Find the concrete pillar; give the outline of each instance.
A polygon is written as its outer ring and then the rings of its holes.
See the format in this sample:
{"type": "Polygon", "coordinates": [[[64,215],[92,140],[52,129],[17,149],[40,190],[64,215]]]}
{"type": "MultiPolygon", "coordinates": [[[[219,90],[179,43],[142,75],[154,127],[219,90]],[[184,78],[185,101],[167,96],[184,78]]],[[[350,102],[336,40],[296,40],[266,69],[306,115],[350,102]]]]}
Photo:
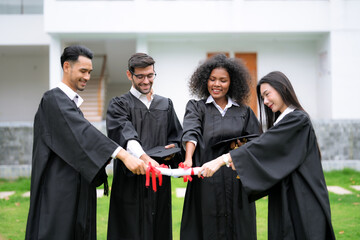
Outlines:
{"type": "Polygon", "coordinates": [[[62,70],[60,62],[60,59],[62,51],[61,46],[61,42],[59,38],[54,36],[51,36],[50,44],[49,49],[49,89],[51,89],[57,86],[57,84],[61,81],[62,77],[62,70]]]}
{"type": "Polygon", "coordinates": [[[317,94],[316,98],[317,102],[317,116],[311,116],[320,119],[332,119],[333,101],[332,90],[331,68],[330,61],[331,56],[330,47],[330,33],[327,34],[323,34],[325,35],[319,40],[318,45],[317,55],[318,61],[317,84],[317,88],[316,90],[317,94]]]}

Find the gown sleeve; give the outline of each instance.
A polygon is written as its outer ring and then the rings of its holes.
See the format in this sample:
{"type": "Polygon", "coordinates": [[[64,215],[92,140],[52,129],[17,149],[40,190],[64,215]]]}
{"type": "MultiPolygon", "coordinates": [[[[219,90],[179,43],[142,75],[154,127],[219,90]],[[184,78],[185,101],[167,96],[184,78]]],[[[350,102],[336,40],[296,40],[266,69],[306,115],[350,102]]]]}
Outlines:
{"type": "Polygon", "coordinates": [[[43,138],[45,143],[48,143],[50,149],[68,164],[82,175],[86,179],[90,182],[93,182],[97,176],[101,175],[99,170],[103,170],[109,160],[111,155],[118,146],[118,145],[109,139],[84,118],[70,99],[64,94],[59,92],[59,91],[50,92],[44,96],[43,100],[40,105],[40,110],[45,121],[43,122],[44,126],[43,138]]]}
{"type": "Polygon", "coordinates": [[[140,139],[136,130],[131,120],[131,114],[129,100],[124,97],[119,98],[115,96],[110,102],[107,112],[107,116],[106,120],[108,136],[123,147],[126,148],[126,145],[129,140],[137,140],[141,145],[140,139]]]}
{"type": "Polygon", "coordinates": [[[230,152],[234,165],[246,192],[251,196],[252,195],[261,197],[268,190],[300,166],[305,159],[307,151],[307,143],[310,129],[309,118],[304,114],[289,113],[283,120],[256,139],[246,144],[241,147],[230,152]]]}
{"type": "Polygon", "coordinates": [[[173,106],[171,99],[169,99],[168,119],[168,144],[174,143],[175,144],[178,146],[180,146],[181,137],[182,133],[182,127],[179,121],[173,106]]]}
{"type": "Polygon", "coordinates": [[[202,130],[203,108],[200,103],[194,100],[191,100],[187,103],[186,108],[183,124],[184,130],[183,128],[182,142],[192,141],[196,141],[198,144],[201,143],[202,130]]]}
{"type": "MultiPolygon", "coordinates": [[[[171,99],[168,99],[169,103],[168,114],[168,127],[167,131],[168,133],[167,140],[167,144],[175,144],[177,148],[182,146],[181,145],[182,127],[179,121],[173,106],[171,99]]],[[[181,151],[180,153],[176,153],[174,157],[171,159],[170,166],[173,168],[177,168],[179,164],[179,163],[183,161],[183,155],[181,151]]]]}
{"type": "Polygon", "coordinates": [[[243,134],[241,135],[244,135],[259,134],[261,133],[259,121],[258,120],[254,113],[250,107],[247,107],[247,111],[248,113],[246,115],[247,117],[243,134]]]}

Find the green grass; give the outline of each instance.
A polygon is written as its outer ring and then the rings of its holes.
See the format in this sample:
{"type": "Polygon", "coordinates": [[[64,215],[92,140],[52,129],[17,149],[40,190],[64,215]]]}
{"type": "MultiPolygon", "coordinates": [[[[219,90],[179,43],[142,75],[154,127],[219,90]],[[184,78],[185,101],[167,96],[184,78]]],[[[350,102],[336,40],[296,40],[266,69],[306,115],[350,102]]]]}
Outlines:
{"type": "MultiPolygon", "coordinates": [[[[350,187],[352,185],[360,185],[360,172],[346,169],[347,170],[329,172],[325,173],[326,182],[328,186],[340,186],[354,192],[350,195],[337,195],[329,192],[332,215],[332,222],[337,240],[347,240],[360,239],[360,192],[355,190],[350,187]]],[[[8,199],[0,199],[0,240],[20,240],[24,239],[29,203],[29,199],[21,196],[24,192],[29,191],[30,187],[30,180],[26,178],[22,178],[15,181],[0,180],[0,191],[16,191],[15,195],[10,196],[8,199]]],[[[172,178],[173,190],[173,197],[172,201],[173,211],[173,240],[179,240],[180,225],[183,203],[183,198],[176,198],[175,189],[179,187],[186,187],[186,183],[181,179],[172,178]]],[[[109,197],[98,198],[97,215],[97,224],[98,240],[106,240],[107,220],[109,208],[109,197]]],[[[256,201],[257,213],[257,220],[258,240],[263,240],[267,239],[267,197],[256,201]]],[[[112,179],[110,176],[109,185],[111,186],[112,179]]]]}
{"type": "Polygon", "coordinates": [[[176,188],[186,188],[187,183],[183,183],[183,178],[172,178],[172,211],[173,235],[173,239],[180,239],[180,228],[182,212],[183,206],[184,198],[180,198],[176,197],[176,188]]]}
{"type": "Polygon", "coordinates": [[[17,191],[8,199],[0,199],[0,240],[7,239],[15,240],[18,239],[24,239],[25,234],[25,230],[29,205],[29,199],[21,196],[25,192],[29,191],[30,187],[30,180],[26,178],[22,178],[15,181],[0,180],[0,191],[17,191]]]}
{"type": "Polygon", "coordinates": [[[328,186],[340,186],[351,191],[356,194],[346,195],[339,195],[332,193],[329,194],[332,217],[332,221],[336,238],[338,240],[349,240],[360,239],[360,192],[355,190],[349,186],[354,185],[360,185],[360,172],[356,172],[352,170],[346,169],[340,172],[336,171],[325,173],[326,182],[328,186]]]}

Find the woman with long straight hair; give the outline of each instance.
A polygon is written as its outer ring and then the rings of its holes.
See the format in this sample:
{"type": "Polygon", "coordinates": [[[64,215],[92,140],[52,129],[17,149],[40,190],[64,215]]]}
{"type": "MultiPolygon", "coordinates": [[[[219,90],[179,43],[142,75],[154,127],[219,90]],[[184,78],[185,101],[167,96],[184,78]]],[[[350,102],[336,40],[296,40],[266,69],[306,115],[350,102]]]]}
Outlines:
{"type": "MultiPolygon", "coordinates": [[[[260,137],[230,152],[227,156],[232,163],[232,167],[236,171],[245,190],[250,200],[256,200],[264,196],[269,195],[268,210],[268,239],[273,240],[289,239],[324,240],[335,239],[331,219],[329,198],[321,163],[321,156],[314,130],[309,117],[300,104],[291,83],[283,73],[277,71],[270,73],[261,79],[257,86],[257,92],[260,105],[260,115],[261,121],[265,117],[267,129],[260,137]]],[[[220,157],[203,165],[201,171],[204,177],[211,177],[224,163],[220,157]]]]}

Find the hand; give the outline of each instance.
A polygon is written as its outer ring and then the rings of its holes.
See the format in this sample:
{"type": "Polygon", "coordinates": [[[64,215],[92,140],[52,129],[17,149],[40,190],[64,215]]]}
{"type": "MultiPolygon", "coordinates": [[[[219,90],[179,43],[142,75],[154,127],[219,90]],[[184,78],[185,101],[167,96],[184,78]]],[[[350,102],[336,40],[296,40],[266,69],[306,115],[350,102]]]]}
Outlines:
{"type": "Polygon", "coordinates": [[[239,147],[245,144],[246,143],[241,142],[238,138],[237,140],[237,143],[238,147],[239,147]]]}
{"type": "Polygon", "coordinates": [[[193,163],[192,158],[187,158],[189,159],[185,159],[185,162],[184,160],[183,164],[188,167],[192,167],[193,163]]]}
{"type": "Polygon", "coordinates": [[[166,145],[165,148],[165,149],[174,148],[175,146],[175,144],[168,144],[170,145],[166,145]]]}
{"type": "Polygon", "coordinates": [[[118,153],[116,157],[122,161],[129,170],[133,173],[138,175],[140,174],[144,175],[146,172],[146,164],[141,160],[137,158],[136,158],[123,149],[121,149],[119,153],[118,153]]]}
{"type": "Polygon", "coordinates": [[[236,141],[232,141],[230,145],[230,149],[235,149],[243,145],[243,144],[238,138],[236,141]]]}
{"type": "Polygon", "coordinates": [[[185,158],[184,165],[190,167],[192,167],[193,163],[192,158],[195,151],[196,145],[195,146],[194,142],[188,141],[185,144],[186,148],[184,149],[186,150],[185,153],[185,158]]]}
{"type": "MultiPolygon", "coordinates": [[[[171,160],[175,155],[176,154],[172,154],[164,158],[165,161],[171,160]]],[[[175,146],[175,144],[168,144],[170,145],[166,145],[165,148],[165,149],[174,148],[175,146]]]]}
{"type": "Polygon", "coordinates": [[[229,153],[226,155],[228,156],[230,165],[228,166],[231,167],[235,172],[236,169],[234,164],[232,160],[231,154],[229,153]]]}
{"type": "Polygon", "coordinates": [[[229,166],[235,171],[236,170],[234,164],[231,162],[229,166]]]}
{"type": "Polygon", "coordinates": [[[201,175],[205,177],[209,177],[213,176],[214,173],[221,167],[225,165],[225,163],[223,160],[223,156],[221,156],[211,161],[204,164],[203,165],[200,169],[199,172],[198,177],[201,177],[201,175]]]}
{"type": "Polygon", "coordinates": [[[159,163],[146,154],[144,154],[140,156],[140,159],[143,160],[146,165],[148,165],[150,162],[153,167],[159,167],[159,163]]]}

